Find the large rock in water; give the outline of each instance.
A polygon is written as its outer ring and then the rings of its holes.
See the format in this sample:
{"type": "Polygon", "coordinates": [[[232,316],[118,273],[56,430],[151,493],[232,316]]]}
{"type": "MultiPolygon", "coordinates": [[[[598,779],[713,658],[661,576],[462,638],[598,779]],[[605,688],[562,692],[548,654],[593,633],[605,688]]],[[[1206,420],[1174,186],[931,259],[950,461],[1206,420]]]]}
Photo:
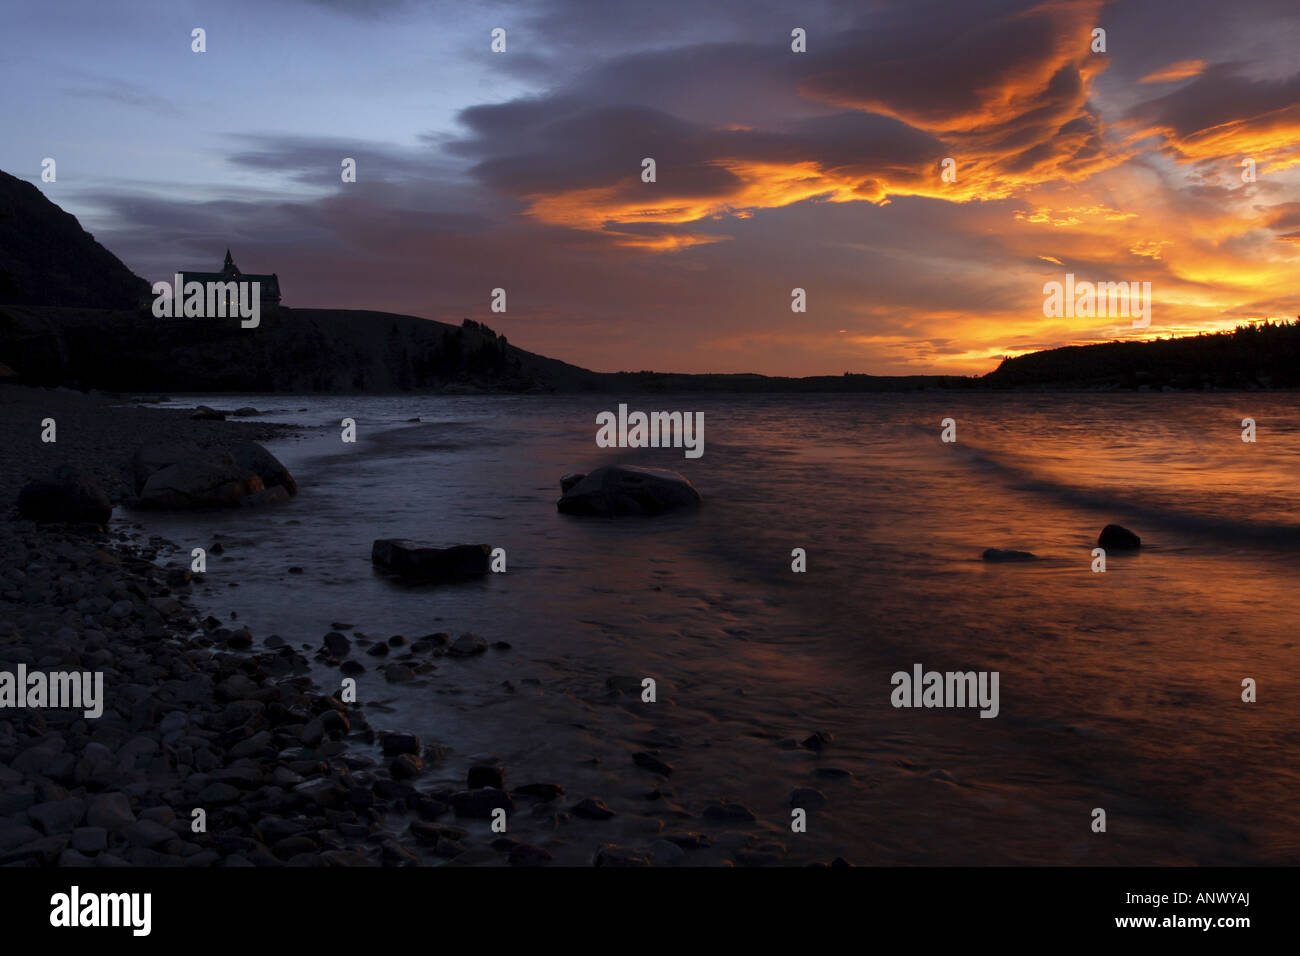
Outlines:
{"type": "Polygon", "coordinates": [[[112,514],[112,503],[91,477],[80,473],[68,465],[58,469],[53,480],[31,481],[20,490],[17,506],[21,516],[26,519],[48,523],[61,522],[72,523],[107,524],[112,514]]]}
{"type": "Polygon", "coordinates": [[[240,467],[229,454],[209,454],[184,459],[154,472],[147,480],[137,499],[141,508],[163,510],[214,508],[237,506],[242,498],[263,491],[264,485],[261,478],[240,467]]]}
{"type": "Polygon", "coordinates": [[[485,575],[490,571],[490,547],[486,545],[460,545],[447,548],[437,548],[420,545],[406,539],[376,539],[372,546],[372,562],[384,570],[410,581],[433,582],[455,580],[485,575]]]}
{"type": "Polygon", "coordinates": [[[257,499],[256,503],[275,501],[297,493],[296,481],[283,465],[260,444],[250,441],[236,441],[224,446],[202,449],[186,443],[148,443],[137,448],[132,462],[136,491],[142,507],[163,509],[226,506],[240,504],[245,497],[276,488],[284,490],[257,499]],[[185,503],[194,499],[203,503],[185,503]],[[145,494],[152,480],[154,486],[145,494]]]}
{"type": "Polygon", "coordinates": [[[570,481],[571,475],[562,480],[562,496],[557,502],[557,509],[565,514],[610,516],[631,515],[656,515],[676,509],[698,507],[702,501],[700,494],[684,476],[670,470],[627,465],[612,465],[598,468],[575,482],[570,481]]]}
{"type": "Polygon", "coordinates": [[[1108,551],[1137,550],[1141,545],[1141,539],[1137,534],[1121,526],[1114,524],[1109,524],[1103,529],[1098,538],[1098,546],[1108,551]]]}

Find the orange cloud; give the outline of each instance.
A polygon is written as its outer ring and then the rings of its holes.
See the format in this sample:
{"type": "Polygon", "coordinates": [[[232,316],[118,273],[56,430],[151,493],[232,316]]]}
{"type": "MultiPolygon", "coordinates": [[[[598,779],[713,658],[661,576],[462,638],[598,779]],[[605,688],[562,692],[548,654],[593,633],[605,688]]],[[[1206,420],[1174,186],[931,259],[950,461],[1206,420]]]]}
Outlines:
{"type": "Polygon", "coordinates": [[[1089,105],[1091,83],[1109,61],[1090,50],[1091,31],[1101,10],[1100,0],[1050,2],[979,25],[895,58],[866,56],[849,42],[828,67],[798,84],[803,97],[895,122],[889,133],[899,141],[856,160],[829,134],[820,154],[817,138],[778,137],[735,123],[712,129],[721,139],[672,126],[698,154],[691,164],[696,173],[710,168],[728,174],[677,187],[669,175],[650,185],[631,175],[613,185],[568,187],[562,184],[524,196],[529,216],[543,223],[602,233],[623,246],[668,252],[720,238],[694,235],[679,242],[628,233],[628,224],[680,225],[729,216],[748,218],[757,210],[778,208],[805,201],[888,203],[892,197],[928,197],[959,203],[1007,198],[1039,183],[1080,182],[1135,155],[1133,144],[1104,143],[1101,122],[1089,105]],[[956,181],[944,181],[942,161],[953,159],[956,181]]]}
{"type": "Polygon", "coordinates": [[[1206,61],[1197,59],[1177,61],[1155,71],[1141,78],[1139,82],[1143,84],[1149,84],[1171,82],[1187,79],[1200,75],[1206,67],[1206,61]]]}
{"type": "Polygon", "coordinates": [[[1195,82],[1136,108],[1122,125],[1132,130],[1126,142],[1132,144],[1149,137],[1159,138],[1166,153],[1178,162],[1206,164],[1216,162],[1238,166],[1243,159],[1254,159],[1259,174],[1276,173],[1300,165],[1300,73],[1282,81],[1260,81],[1243,75],[1230,65],[1221,65],[1201,72],[1195,82]]]}

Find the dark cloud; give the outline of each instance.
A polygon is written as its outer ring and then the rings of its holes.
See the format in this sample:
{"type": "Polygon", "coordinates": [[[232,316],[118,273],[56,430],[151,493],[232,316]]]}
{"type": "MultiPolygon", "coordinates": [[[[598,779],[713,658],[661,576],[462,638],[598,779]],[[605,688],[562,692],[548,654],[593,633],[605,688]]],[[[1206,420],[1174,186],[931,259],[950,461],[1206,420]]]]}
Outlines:
{"type": "MultiPolygon", "coordinates": [[[[1114,4],[927,1],[911,3],[724,3],[549,0],[499,11],[511,41],[500,70],[537,79],[533,95],[468,107],[454,129],[431,129],[413,146],[322,136],[250,135],[228,139],[228,164],[269,184],[258,190],[224,189],[210,202],[179,201],[141,190],[103,192],[91,198],[111,215],[99,238],[149,279],[169,276],[177,268],[215,268],[228,244],[245,270],[279,272],[288,305],[386,309],[447,320],[484,319],[522,346],[593,367],[795,373],[969,369],[1002,350],[1061,344],[1093,330],[1042,325],[1041,282],[1070,268],[1095,280],[1153,278],[1218,318],[1241,300],[1275,301],[1267,289],[1222,292],[1236,262],[1258,259],[1261,238],[1282,259],[1300,230],[1297,212],[1281,177],[1243,192],[1196,174],[1179,181],[1166,158],[1127,140],[1095,93],[1102,82],[1128,76],[1127,122],[1194,158],[1225,145],[1206,134],[1223,127],[1294,146],[1274,121],[1297,101],[1295,82],[1220,65],[1176,86],[1136,82],[1156,70],[1202,56],[1177,38],[1208,31],[1181,22],[1172,3],[1153,3],[1169,23],[1149,56],[1137,48],[1139,19],[1114,4]],[[1096,23],[1109,27],[1111,52],[1102,58],[1087,49],[1096,23]],[[808,289],[810,312],[790,313],[790,289],[808,289]],[[807,28],[809,53],[790,52],[789,30],[807,28]],[[486,311],[495,287],[509,291],[507,314],[486,311]],[[341,183],[340,160],[357,159],[358,182],[341,183]],[[641,182],[642,158],[657,162],[657,182],[641,182]],[[957,182],[943,182],[940,163],[955,158],[957,182]],[[1255,203],[1234,223],[1235,205],[1255,203]]],[[[448,13],[449,7],[396,0],[371,4],[319,2],[343,15],[377,19],[448,13]]]]}
{"type": "Polygon", "coordinates": [[[403,149],[396,146],[335,138],[301,137],[266,134],[249,134],[238,138],[249,147],[231,153],[227,158],[229,162],[243,167],[286,175],[304,185],[332,188],[341,183],[342,159],[350,158],[356,161],[359,182],[425,182],[438,179],[449,180],[459,172],[458,166],[433,149],[403,149]]]}

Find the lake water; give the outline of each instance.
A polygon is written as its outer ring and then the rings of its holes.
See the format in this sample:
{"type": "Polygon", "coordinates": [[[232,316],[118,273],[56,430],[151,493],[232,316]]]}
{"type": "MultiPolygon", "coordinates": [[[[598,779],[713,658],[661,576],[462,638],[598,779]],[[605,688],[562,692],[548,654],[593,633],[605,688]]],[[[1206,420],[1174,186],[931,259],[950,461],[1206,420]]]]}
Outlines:
{"type": "MultiPolygon", "coordinates": [[[[439,658],[437,671],[414,684],[390,685],[368,655],[359,695],[393,709],[370,717],[376,727],[410,730],[453,751],[420,785],[462,785],[467,763],[491,753],[507,766],[507,783],[559,782],[571,803],[601,797],[618,815],[604,822],[515,813],[509,835],[547,846],[560,862],[586,863],[602,842],[646,849],[656,832],[705,831],[718,842],[687,859],[721,863],[741,845],[795,865],[844,857],[857,864],[1043,864],[1300,863],[1300,740],[1296,596],[1300,578],[1300,412],[1288,394],[1015,395],[928,393],[907,395],[663,396],[186,397],[183,405],[256,406],[270,419],[306,425],[302,436],[267,445],[296,475],[301,493],[283,507],[216,514],[132,516],[186,549],[223,541],[198,598],[206,611],[314,648],[338,620],[373,638],[471,631],[513,647],[466,661],[439,658]],[[695,483],[706,503],[697,513],[607,521],[558,514],[559,476],[617,461],[674,468],[695,483]],[[381,536],[504,547],[509,571],[467,584],[409,589],[374,573],[370,543],[381,536]],[[704,412],[706,451],[597,449],[595,415],[623,401],[632,409],[704,412]],[[891,675],[917,665],[940,671],[998,671],[1000,714],[891,706],[891,675]],[[1139,554],[1109,554],[1105,574],[1091,571],[1097,533],[1115,521],[1143,536],[1139,554]],[[800,786],[822,791],[827,806],[810,812],[807,833],[791,833],[790,792],[800,786]],[[709,800],[743,802],[760,820],[745,826],[700,819],[709,800]],[[618,676],[655,678],[658,702],[610,693],[605,681],[618,676]],[[980,560],[985,547],[1028,549],[1038,562],[994,565],[980,560]],[[632,763],[632,752],[653,750],[675,769],[666,781],[632,763]],[[821,754],[792,744],[818,730],[834,737],[821,754]],[[342,418],[356,419],[358,442],[340,442],[342,418]],[[807,572],[791,572],[792,548],[806,548],[807,572]],[[956,443],[941,442],[941,419],[956,420],[956,443]],[[1257,681],[1257,703],[1241,701],[1243,678],[1257,681]],[[1244,417],[1257,421],[1258,441],[1241,441],[1244,417]],[[1092,832],[1093,809],[1106,810],[1107,832],[1092,832]]],[[[338,686],[339,671],[318,667],[321,686],[338,686]]]]}

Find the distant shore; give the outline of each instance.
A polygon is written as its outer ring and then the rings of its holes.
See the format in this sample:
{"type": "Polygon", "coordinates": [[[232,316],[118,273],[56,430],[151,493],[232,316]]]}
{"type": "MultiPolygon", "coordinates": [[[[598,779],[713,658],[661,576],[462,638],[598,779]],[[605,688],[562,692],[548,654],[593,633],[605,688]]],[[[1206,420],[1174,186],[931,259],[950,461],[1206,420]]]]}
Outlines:
{"type": "Polygon", "coordinates": [[[742,373],[597,372],[518,348],[487,325],[467,319],[460,327],[407,315],[362,310],[280,309],[252,330],[241,329],[238,322],[154,319],[137,311],[0,305],[0,380],[28,386],[68,386],[126,394],[187,391],[210,394],[427,394],[802,393],[956,391],[1251,391],[1300,389],[1300,324],[1286,322],[1244,326],[1230,332],[1143,341],[1122,341],[1049,349],[1004,359],[985,375],[875,375],[856,372],[795,377],[742,373]]]}

